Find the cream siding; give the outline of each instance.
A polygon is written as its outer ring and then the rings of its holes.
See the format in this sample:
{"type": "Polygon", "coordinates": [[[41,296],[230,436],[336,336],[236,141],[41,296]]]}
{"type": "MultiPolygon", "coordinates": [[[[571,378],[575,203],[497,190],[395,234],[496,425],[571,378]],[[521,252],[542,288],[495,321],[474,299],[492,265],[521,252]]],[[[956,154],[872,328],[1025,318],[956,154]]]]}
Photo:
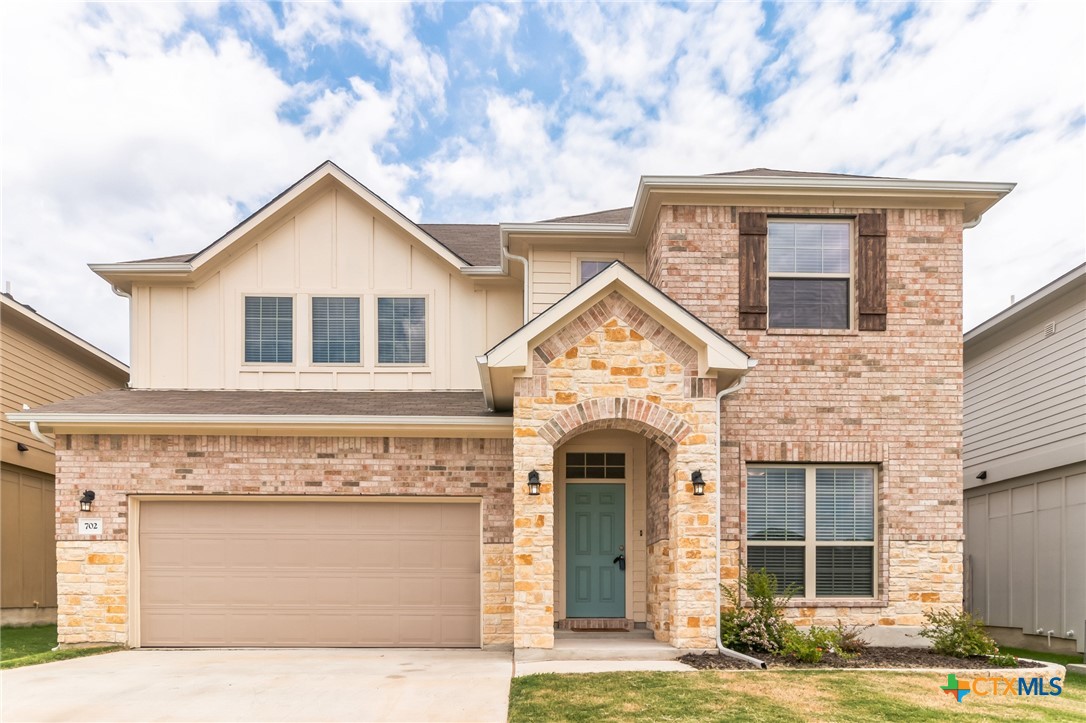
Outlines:
{"type": "Polygon", "coordinates": [[[531,310],[533,318],[547,309],[579,285],[579,260],[620,260],[644,278],[647,274],[644,249],[627,248],[588,250],[596,246],[593,241],[585,239],[579,247],[566,247],[532,246],[528,251],[530,278],[528,294],[531,301],[531,310]]]}
{"type": "Polygon", "coordinates": [[[520,285],[514,280],[479,282],[468,278],[403,232],[363,201],[341,188],[327,190],[261,236],[238,246],[224,264],[189,286],[133,286],[133,387],[163,389],[266,389],[393,390],[478,389],[481,383],[474,358],[518,327],[521,314],[520,285]],[[381,296],[422,296],[427,304],[427,364],[414,366],[377,364],[377,298],[381,296]],[[313,296],[356,296],[360,298],[361,331],[361,363],[339,365],[311,363],[311,300],[313,296]],[[293,296],[293,362],[281,364],[244,362],[244,299],[247,295],[293,296]]]}

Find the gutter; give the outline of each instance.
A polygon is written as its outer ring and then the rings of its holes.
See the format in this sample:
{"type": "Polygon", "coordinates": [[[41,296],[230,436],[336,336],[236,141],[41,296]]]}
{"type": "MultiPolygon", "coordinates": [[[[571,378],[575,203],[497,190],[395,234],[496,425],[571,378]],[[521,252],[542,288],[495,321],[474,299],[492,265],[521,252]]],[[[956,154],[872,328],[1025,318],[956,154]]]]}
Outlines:
{"type": "Polygon", "coordinates": [[[179,425],[225,425],[266,427],[277,426],[341,425],[360,426],[364,425],[387,428],[418,427],[422,426],[499,428],[512,426],[512,417],[435,416],[351,415],[258,415],[173,414],[163,413],[135,414],[33,413],[28,408],[21,412],[12,412],[5,415],[9,422],[29,424],[33,434],[38,424],[55,425],[59,424],[134,425],[166,424],[179,425]]]}
{"type": "MultiPolygon", "coordinates": [[[[721,603],[721,589],[722,583],[720,575],[721,559],[721,524],[720,520],[721,512],[721,494],[722,490],[720,453],[721,447],[721,431],[718,427],[716,442],[717,486],[716,495],[716,512],[715,516],[717,529],[716,540],[717,544],[716,565],[717,582],[716,591],[716,609],[718,616],[718,622],[716,626],[716,643],[717,649],[720,654],[742,660],[756,665],[762,669],[766,669],[767,665],[764,661],[728,648],[724,646],[721,637],[719,618],[721,603]]],[[[721,402],[724,397],[743,390],[748,382],[745,374],[735,383],[719,392],[716,396],[716,410],[719,428],[720,408],[721,402]]],[[[753,369],[757,364],[756,360],[750,359],[748,363],[749,369],[753,369]]]]}
{"type": "MultiPolygon", "coordinates": [[[[51,449],[55,449],[55,441],[47,437],[39,430],[37,421],[29,421],[29,429],[31,433],[36,439],[44,444],[51,449]]],[[[24,411],[30,411],[30,406],[24,403],[22,407],[24,411]]]]}

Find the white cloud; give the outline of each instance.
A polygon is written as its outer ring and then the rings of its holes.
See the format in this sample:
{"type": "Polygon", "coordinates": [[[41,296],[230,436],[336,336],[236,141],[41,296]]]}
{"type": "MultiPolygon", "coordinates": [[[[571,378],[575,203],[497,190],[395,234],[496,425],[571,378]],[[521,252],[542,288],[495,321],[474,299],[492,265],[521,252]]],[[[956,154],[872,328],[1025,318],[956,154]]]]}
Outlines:
{"type": "Polygon", "coordinates": [[[938,178],[1018,181],[1019,187],[966,236],[966,323],[971,326],[1081,261],[1085,235],[1083,5],[1054,3],[782,4],[772,28],[760,3],[629,4],[475,5],[458,26],[435,29],[446,6],[393,3],[290,3],[277,13],[256,2],[218,6],[212,3],[4,4],[0,10],[0,51],[3,55],[3,278],[14,282],[16,296],[122,358],[127,347],[126,308],[84,264],[198,250],[325,158],[331,158],[412,217],[453,221],[529,220],[630,204],[639,174],[709,172],[757,166],[938,178]],[[289,57],[289,67],[273,67],[262,48],[270,43],[289,57]],[[361,58],[367,63],[334,68],[334,58],[361,58]],[[444,31],[448,55],[431,39],[444,31]]]}

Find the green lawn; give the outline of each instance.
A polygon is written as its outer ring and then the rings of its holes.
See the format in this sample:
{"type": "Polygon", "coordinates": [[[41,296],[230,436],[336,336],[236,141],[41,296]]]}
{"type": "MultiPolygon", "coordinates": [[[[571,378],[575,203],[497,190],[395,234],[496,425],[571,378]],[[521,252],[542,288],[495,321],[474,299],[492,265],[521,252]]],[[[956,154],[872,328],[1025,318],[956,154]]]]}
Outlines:
{"type": "Polygon", "coordinates": [[[1000,651],[1014,656],[1037,660],[1057,663],[1062,665],[1075,664],[1081,664],[1084,662],[1083,655],[1079,654],[1074,655],[1048,652],[1042,652],[1021,648],[999,646],[1000,651]]]}
{"type": "Polygon", "coordinates": [[[819,671],[741,672],[705,671],[690,673],[612,673],[585,675],[532,675],[512,680],[509,721],[598,721],[602,720],[699,721],[727,720],[742,721],[943,721],[1028,720],[1051,721],[1086,721],[1086,676],[1071,676],[1059,697],[980,697],[970,694],[960,704],[939,689],[947,680],[937,674],[909,672],[819,671]]]}
{"type": "Polygon", "coordinates": [[[57,629],[55,625],[28,627],[8,627],[0,628],[0,669],[7,669],[92,655],[119,650],[120,646],[109,646],[51,651],[57,644],[57,629]]]}

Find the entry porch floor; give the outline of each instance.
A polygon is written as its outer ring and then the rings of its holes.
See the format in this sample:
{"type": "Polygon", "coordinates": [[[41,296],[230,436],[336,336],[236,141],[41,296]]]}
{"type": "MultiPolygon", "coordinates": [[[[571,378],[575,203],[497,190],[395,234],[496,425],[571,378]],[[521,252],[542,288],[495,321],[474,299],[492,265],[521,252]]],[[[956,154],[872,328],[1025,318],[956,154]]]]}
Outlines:
{"type": "Polygon", "coordinates": [[[686,652],[675,648],[668,644],[654,639],[651,631],[640,629],[629,631],[583,632],[556,630],[553,649],[519,649],[515,651],[515,660],[519,662],[542,661],[660,661],[675,660],[686,652]]]}

